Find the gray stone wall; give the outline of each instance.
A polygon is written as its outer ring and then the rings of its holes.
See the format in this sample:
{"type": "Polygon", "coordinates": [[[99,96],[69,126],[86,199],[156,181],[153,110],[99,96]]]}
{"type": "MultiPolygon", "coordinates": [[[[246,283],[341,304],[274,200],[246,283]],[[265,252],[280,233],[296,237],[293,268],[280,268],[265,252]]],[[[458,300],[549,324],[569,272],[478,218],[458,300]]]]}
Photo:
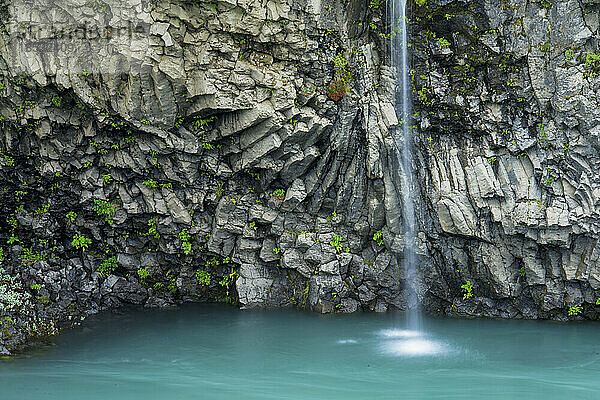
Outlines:
{"type": "Polygon", "coordinates": [[[596,318],[600,271],[598,264],[598,181],[599,74],[598,28],[599,8],[595,1],[536,1],[429,2],[423,7],[415,7],[415,90],[421,161],[420,166],[424,205],[421,218],[428,254],[425,270],[426,293],[444,312],[463,315],[486,315],[515,318],[596,318]],[[468,280],[472,285],[472,297],[466,298],[461,287],[468,280]]]}
{"type": "Polygon", "coordinates": [[[3,268],[16,280],[2,285],[6,291],[29,297],[17,307],[3,306],[2,315],[10,318],[2,327],[3,342],[9,350],[37,333],[26,327],[32,317],[47,321],[49,328],[77,323],[91,313],[130,304],[164,308],[184,301],[225,301],[245,307],[304,307],[322,312],[351,312],[362,308],[381,311],[392,305],[402,307],[402,286],[397,261],[383,242],[372,239],[377,231],[390,247],[400,221],[393,176],[395,157],[389,127],[396,122],[392,104],[393,82],[389,68],[384,67],[385,45],[366,21],[374,21],[383,32],[382,7],[371,9],[364,2],[292,1],[93,1],[13,1],[2,8],[4,23],[0,60],[2,130],[0,168],[3,224],[0,228],[3,268]]]}
{"type": "MultiPolygon", "coordinates": [[[[3,27],[0,37],[0,215],[1,280],[0,284],[1,352],[6,353],[62,327],[77,324],[89,314],[128,305],[167,307],[186,301],[224,301],[244,307],[301,307],[323,312],[381,311],[406,308],[402,209],[395,146],[391,128],[398,123],[393,108],[395,72],[389,68],[390,21],[386,21],[385,4],[377,1],[140,1],[10,1],[0,5],[3,27]]],[[[564,319],[596,318],[600,279],[596,205],[599,189],[597,139],[600,123],[597,91],[599,86],[598,4],[587,1],[431,1],[410,5],[415,124],[419,274],[413,285],[425,310],[449,315],[564,319]]]]}

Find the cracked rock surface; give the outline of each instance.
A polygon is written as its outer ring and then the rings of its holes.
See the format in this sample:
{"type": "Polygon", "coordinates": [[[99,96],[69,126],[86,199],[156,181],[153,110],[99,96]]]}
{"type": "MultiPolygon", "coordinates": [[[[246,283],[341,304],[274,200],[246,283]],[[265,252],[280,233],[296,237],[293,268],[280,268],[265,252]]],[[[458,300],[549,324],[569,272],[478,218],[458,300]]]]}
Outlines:
{"type": "MultiPolygon", "coordinates": [[[[223,301],[245,307],[301,307],[324,313],[405,309],[407,304],[401,188],[393,127],[399,123],[394,110],[395,72],[389,65],[390,21],[385,20],[385,6],[363,1],[300,0],[142,1],[11,0],[0,4],[0,218],[0,318],[0,354],[7,354],[98,312],[124,306],[171,307],[185,301],[223,301]]],[[[427,0],[423,6],[410,3],[414,120],[418,277],[414,286],[426,311],[450,315],[562,319],[597,318],[600,285],[599,202],[600,85],[599,4],[594,1],[528,2],[521,0],[427,0]]]]}
{"type": "Polygon", "coordinates": [[[11,320],[2,326],[2,342],[8,351],[58,328],[76,324],[91,313],[127,305],[169,307],[184,301],[222,301],[246,307],[304,307],[323,312],[346,312],[403,307],[403,285],[396,258],[372,237],[379,230],[390,244],[400,230],[393,171],[395,156],[390,127],[393,122],[393,72],[385,66],[382,39],[358,21],[378,20],[383,10],[371,10],[362,2],[300,1],[162,1],[13,1],[3,5],[0,56],[0,112],[2,116],[0,171],[2,267],[10,278],[1,287],[13,297],[0,297],[1,315],[11,320]],[[34,317],[50,324],[31,329],[34,317]],[[333,96],[331,86],[343,88],[333,96]]]}
{"type": "Polygon", "coordinates": [[[419,127],[419,176],[422,187],[421,225],[428,250],[423,262],[423,295],[449,314],[519,318],[568,318],[572,306],[582,306],[583,311],[569,317],[596,318],[600,309],[596,304],[600,287],[598,197],[600,185],[598,170],[598,133],[600,129],[598,42],[598,3],[573,0],[557,2],[512,1],[428,2],[426,7],[416,8],[412,29],[418,34],[415,38],[414,75],[416,123],[419,127]],[[461,291],[467,280],[474,286],[470,297],[461,291]]]}

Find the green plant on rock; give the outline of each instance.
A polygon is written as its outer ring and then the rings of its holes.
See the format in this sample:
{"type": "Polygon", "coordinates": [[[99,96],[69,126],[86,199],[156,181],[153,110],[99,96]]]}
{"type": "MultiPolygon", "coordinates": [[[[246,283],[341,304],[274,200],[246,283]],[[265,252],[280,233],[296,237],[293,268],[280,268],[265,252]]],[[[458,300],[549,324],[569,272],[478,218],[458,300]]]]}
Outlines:
{"type": "Polygon", "coordinates": [[[332,61],[334,64],[336,69],[342,69],[346,67],[348,63],[347,59],[341,54],[338,53],[337,55],[333,57],[332,61]]]}
{"type": "Polygon", "coordinates": [[[158,186],[158,185],[157,181],[153,179],[151,179],[143,181],[143,184],[147,187],[152,189],[156,189],[158,186]]]}
{"type": "Polygon", "coordinates": [[[569,49],[565,51],[565,56],[567,60],[572,60],[574,57],[574,51],[573,49],[569,49]]]}
{"type": "Polygon", "coordinates": [[[168,270],[166,276],[169,281],[168,290],[172,293],[176,293],[178,289],[177,286],[176,281],[176,277],[172,270],[168,270]]]}
{"type": "MultiPolygon", "coordinates": [[[[349,88],[348,84],[352,78],[352,75],[346,68],[348,64],[348,60],[341,54],[339,53],[331,59],[334,64],[334,77],[327,89],[328,95],[332,100],[337,101],[341,99],[345,95],[349,88]]],[[[372,29],[376,29],[377,27],[371,25],[372,29]]]]}
{"type": "Polygon", "coordinates": [[[1,246],[0,248],[0,262],[3,262],[4,260],[4,250],[1,246]]]}
{"type": "Polygon", "coordinates": [[[277,189],[273,191],[271,195],[272,197],[276,197],[280,199],[284,198],[285,196],[285,190],[283,189],[277,189]]]}
{"type": "Polygon", "coordinates": [[[212,257],[212,258],[206,261],[205,263],[205,267],[210,268],[208,267],[213,267],[217,266],[221,264],[221,261],[216,258],[217,257],[212,257]]]}
{"type": "Polygon", "coordinates": [[[216,192],[217,197],[221,197],[223,195],[224,191],[223,187],[224,183],[223,182],[219,182],[221,183],[218,183],[217,188],[215,194],[216,192]]]}
{"type": "Polygon", "coordinates": [[[230,284],[229,276],[227,275],[225,275],[221,280],[220,282],[219,280],[219,285],[223,287],[228,287],[230,284]]]}
{"type": "Polygon", "coordinates": [[[148,236],[152,236],[157,239],[160,238],[160,234],[158,233],[156,220],[154,217],[150,219],[147,224],[149,228],[147,234],[148,236]]]}
{"type": "Polygon", "coordinates": [[[58,96],[54,96],[51,100],[54,105],[59,108],[61,107],[62,103],[62,97],[58,96]]]}
{"type": "Polygon", "coordinates": [[[108,4],[98,0],[89,1],[86,5],[90,7],[95,11],[99,13],[101,12],[105,14],[108,10],[108,4]]]}
{"type": "Polygon", "coordinates": [[[156,282],[153,286],[154,291],[159,292],[163,291],[165,286],[164,283],[160,282],[156,282]]]}
{"type": "Polygon", "coordinates": [[[44,204],[43,204],[33,212],[35,216],[39,216],[43,215],[49,211],[50,205],[46,203],[44,204]]]}
{"type": "Polygon", "coordinates": [[[585,67],[589,70],[588,74],[593,76],[597,75],[600,70],[600,54],[594,53],[590,53],[586,55],[585,62],[585,67]]]}
{"type": "Polygon", "coordinates": [[[571,316],[576,316],[581,314],[583,310],[583,309],[582,305],[575,305],[570,307],[569,308],[568,315],[571,316]]]}
{"type": "Polygon", "coordinates": [[[18,223],[17,219],[14,217],[14,213],[9,216],[6,217],[6,221],[10,227],[10,228],[11,233],[15,233],[13,232],[17,229],[18,223]]]}
{"type": "Polygon", "coordinates": [[[473,295],[472,291],[473,287],[472,283],[470,281],[466,281],[466,283],[460,286],[463,291],[463,299],[467,299],[472,297],[473,295]]]}
{"type": "Polygon", "coordinates": [[[519,271],[519,273],[521,277],[525,277],[526,275],[526,271],[524,266],[522,266],[519,271]]]}
{"type": "Polygon", "coordinates": [[[7,244],[13,244],[21,241],[19,239],[13,232],[7,241],[7,244]]]}
{"type": "Polygon", "coordinates": [[[193,126],[193,131],[197,131],[201,128],[208,127],[209,123],[216,121],[217,117],[213,116],[209,118],[204,118],[197,117],[194,119],[193,126]]]}
{"type": "Polygon", "coordinates": [[[279,254],[281,251],[281,249],[277,247],[275,248],[272,249],[272,250],[274,254],[279,254]]]}
{"type": "Polygon", "coordinates": [[[91,239],[79,234],[74,234],[73,238],[71,243],[73,247],[77,249],[77,250],[82,249],[82,251],[85,251],[91,243],[91,239]]]}
{"type": "Polygon", "coordinates": [[[226,294],[223,300],[226,303],[233,304],[234,302],[233,298],[230,295],[230,287],[231,285],[239,274],[232,268],[230,273],[227,275],[223,276],[223,278],[219,281],[219,285],[225,288],[226,290],[226,294]]]}
{"type": "Polygon", "coordinates": [[[102,261],[101,265],[97,268],[97,273],[98,271],[101,277],[106,277],[113,273],[116,269],[118,267],[117,260],[115,256],[112,256],[102,261]]]}
{"type": "Polygon", "coordinates": [[[14,158],[8,155],[3,155],[4,157],[5,162],[7,166],[14,166],[15,164],[14,158]]]}
{"type": "Polygon", "coordinates": [[[77,216],[77,212],[76,214],[74,211],[70,211],[66,214],[66,218],[70,221],[68,222],[72,223],[76,220],[77,216]]]}
{"type": "Polygon", "coordinates": [[[102,176],[103,184],[109,184],[113,179],[111,175],[112,174],[105,174],[103,175],[102,176]]]}
{"type": "Polygon", "coordinates": [[[185,119],[181,114],[177,114],[175,124],[174,122],[174,127],[176,128],[180,128],[182,126],[185,119]]]}
{"type": "Polygon", "coordinates": [[[334,234],[333,238],[330,242],[330,245],[335,248],[338,253],[340,253],[341,252],[343,248],[342,243],[343,239],[340,235],[334,234]]]}
{"type": "Polygon", "coordinates": [[[379,230],[375,232],[373,236],[373,239],[379,246],[383,246],[384,244],[382,233],[382,232],[383,231],[379,230]]]}
{"type": "Polygon", "coordinates": [[[439,47],[444,48],[450,47],[451,44],[447,39],[443,38],[438,38],[437,42],[439,47]]]}
{"type": "Polygon", "coordinates": [[[330,215],[325,218],[327,221],[331,221],[333,218],[337,217],[337,214],[335,210],[333,210],[331,214],[332,215],[330,215]]]}
{"type": "Polygon", "coordinates": [[[200,286],[204,287],[210,285],[211,279],[210,273],[206,272],[208,271],[198,269],[196,272],[196,279],[200,286]]]}
{"type": "Polygon", "coordinates": [[[94,203],[93,210],[100,216],[105,216],[105,221],[112,225],[113,223],[112,214],[114,214],[116,206],[108,200],[94,199],[94,203]]]}
{"type": "Polygon", "coordinates": [[[41,284],[34,284],[30,285],[30,287],[33,291],[34,290],[39,291],[41,288],[41,284]]]}
{"type": "Polygon", "coordinates": [[[600,305],[600,298],[598,298],[595,303],[596,305],[600,305]]]}
{"type": "Polygon", "coordinates": [[[141,281],[142,280],[144,283],[146,280],[150,275],[150,274],[146,267],[142,268],[140,268],[137,270],[137,274],[141,281]]]}
{"type": "Polygon", "coordinates": [[[36,252],[31,249],[33,248],[24,248],[20,256],[22,263],[33,263],[37,261],[42,261],[47,259],[47,255],[45,254],[36,252]]]}
{"type": "Polygon", "coordinates": [[[191,236],[187,231],[187,229],[183,229],[182,231],[177,234],[177,236],[180,240],[181,241],[183,250],[186,255],[190,253],[191,251],[191,245],[189,242],[191,236]]]}

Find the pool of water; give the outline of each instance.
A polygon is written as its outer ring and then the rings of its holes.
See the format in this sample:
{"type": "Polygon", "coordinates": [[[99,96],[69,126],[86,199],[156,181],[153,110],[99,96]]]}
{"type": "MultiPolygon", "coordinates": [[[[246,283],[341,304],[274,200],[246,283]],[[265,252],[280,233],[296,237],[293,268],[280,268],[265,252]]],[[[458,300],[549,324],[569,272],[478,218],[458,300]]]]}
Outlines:
{"type": "Polygon", "coordinates": [[[0,362],[0,398],[4,400],[21,399],[99,400],[110,399],[398,399],[561,399],[600,399],[600,325],[596,323],[559,324],[550,322],[430,319],[423,320],[423,333],[406,330],[401,314],[365,314],[322,316],[294,311],[239,311],[234,308],[211,305],[186,305],[179,310],[132,312],[122,315],[103,315],[86,321],[82,327],[64,333],[56,339],[56,345],[36,351],[24,357],[0,362]]]}

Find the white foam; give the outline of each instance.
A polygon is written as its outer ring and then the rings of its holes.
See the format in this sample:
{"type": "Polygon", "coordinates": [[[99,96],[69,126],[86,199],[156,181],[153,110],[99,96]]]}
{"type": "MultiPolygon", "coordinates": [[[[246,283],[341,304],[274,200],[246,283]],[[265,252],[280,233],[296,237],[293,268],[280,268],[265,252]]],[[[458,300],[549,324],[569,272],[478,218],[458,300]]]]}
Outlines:
{"type": "Polygon", "coordinates": [[[353,339],[342,339],[337,341],[338,344],[353,344],[357,343],[357,341],[353,339]]]}
{"type": "Polygon", "coordinates": [[[410,357],[419,356],[424,356],[439,355],[444,353],[448,350],[443,344],[434,341],[421,339],[410,339],[408,340],[396,340],[387,342],[383,344],[383,348],[384,352],[395,356],[406,356],[410,357]]]}
{"type": "Polygon", "coordinates": [[[383,336],[387,338],[406,338],[417,337],[421,336],[421,332],[412,330],[389,329],[386,329],[379,332],[381,336],[383,336]]]}
{"type": "Polygon", "coordinates": [[[448,351],[448,347],[444,343],[430,339],[424,332],[414,330],[392,329],[384,329],[377,333],[384,338],[381,344],[383,352],[389,354],[396,356],[426,356],[442,354],[448,351]]]}

